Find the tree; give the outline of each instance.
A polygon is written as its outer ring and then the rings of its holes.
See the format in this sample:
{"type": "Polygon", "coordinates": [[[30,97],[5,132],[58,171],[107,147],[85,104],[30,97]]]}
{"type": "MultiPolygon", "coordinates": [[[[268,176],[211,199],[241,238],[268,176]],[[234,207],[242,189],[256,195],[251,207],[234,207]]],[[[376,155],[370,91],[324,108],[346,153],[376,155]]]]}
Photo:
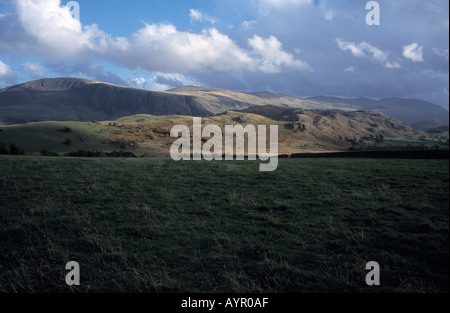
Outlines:
{"type": "Polygon", "coordinates": [[[129,144],[128,140],[126,138],[122,138],[120,141],[120,148],[123,149],[127,149],[127,148],[129,144]]]}

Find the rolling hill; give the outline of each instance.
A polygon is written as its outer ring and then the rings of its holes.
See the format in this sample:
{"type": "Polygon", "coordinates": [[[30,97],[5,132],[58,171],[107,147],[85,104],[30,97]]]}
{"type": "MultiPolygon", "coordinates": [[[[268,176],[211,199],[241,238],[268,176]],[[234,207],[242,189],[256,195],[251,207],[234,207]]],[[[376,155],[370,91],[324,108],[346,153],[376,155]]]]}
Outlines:
{"type": "MultiPolygon", "coordinates": [[[[426,133],[416,130],[380,113],[370,111],[320,110],[287,109],[274,106],[260,106],[241,111],[231,111],[202,119],[203,126],[212,124],[220,126],[224,135],[224,125],[279,125],[279,154],[289,154],[307,152],[336,151],[345,151],[352,147],[377,146],[379,138],[406,138],[413,142],[425,137],[426,133]]],[[[177,139],[169,137],[172,127],[176,125],[187,125],[192,130],[192,117],[177,115],[167,116],[135,115],[111,121],[93,122],[38,122],[18,125],[2,126],[0,130],[0,144],[7,146],[13,143],[27,153],[39,154],[43,149],[62,154],[79,150],[109,152],[117,150],[125,150],[142,155],[168,157],[171,145],[177,139]]]]}
{"type": "Polygon", "coordinates": [[[439,121],[443,125],[448,125],[449,120],[448,111],[437,105],[422,100],[390,98],[375,100],[365,98],[351,99],[332,97],[316,97],[305,99],[286,95],[262,92],[245,93],[219,89],[190,86],[177,88],[164,92],[144,90],[126,87],[90,80],[75,78],[54,78],[52,79],[43,79],[9,87],[0,90],[0,124],[17,124],[40,121],[108,121],[137,114],[146,114],[159,116],[170,115],[178,115],[207,117],[233,110],[243,110],[253,107],[270,105],[278,107],[311,110],[327,110],[340,109],[350,111],[360,110],[380,112],[390,117],[397,119],[410,126],[419,124],[431,120],[439,121]]]}

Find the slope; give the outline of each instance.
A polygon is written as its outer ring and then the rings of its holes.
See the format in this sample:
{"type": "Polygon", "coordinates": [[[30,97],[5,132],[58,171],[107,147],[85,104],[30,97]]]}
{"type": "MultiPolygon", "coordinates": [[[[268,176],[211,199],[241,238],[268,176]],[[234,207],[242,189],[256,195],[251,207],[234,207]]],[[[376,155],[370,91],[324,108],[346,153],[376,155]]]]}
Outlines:
{"type": "MultiPolygon", "coordinates": [[[[272,106],[265,106],[248,109],[244,112],[240,111],[231,111],[202,119],[203,126],[212,124],[220,127],[224,135],[224,125],[279,125],[279,154],[287,154],[305,152],[330,151],[342,151],[354,146],[361,146],[374,145],[382,138],[407,138],[412,141],[426,138],[426,133],[411,128],[398,121],[376,112],[368,111],[320,110],[285,109],[272,106]]],[[[169,116],[135,115],[118,119],[114,121],[92,122],[42,122],[0,127],[0,142],[6,146],[12,143],[29,153],[39,154],[43,150],[50,150],[61,154],[72,151],[84,150],[110,152],[121,149],[131,151],[138,154],[145,154],[153,156],[168,156],[170,148],[175,139],[170,137],[170,132],[174,125],[185,125],[190,127],[192,136],[192,117],[179,115],[169,116]]]]}

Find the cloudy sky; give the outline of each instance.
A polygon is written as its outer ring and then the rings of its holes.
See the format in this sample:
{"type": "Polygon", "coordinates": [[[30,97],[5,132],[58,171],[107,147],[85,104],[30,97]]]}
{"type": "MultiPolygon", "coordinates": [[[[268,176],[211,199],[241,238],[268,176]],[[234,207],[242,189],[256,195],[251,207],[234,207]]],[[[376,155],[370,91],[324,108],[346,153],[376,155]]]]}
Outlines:
{"type": "Polygon", "coordinates": [[[0,0],[0,87],[46,77],[83,77],[123,85],[154,90],[165,90],[182,85],[196,85],[243,91],[269,91],[305,97],[319,95],[380,98],[387,97],[421,98],[449,108],[449,2],[445,0],[379,0],[380,14],[380,25],[367,25],[366,18],[371,11],[365,7],[369,1],[357,0],[131,0],[124,1],[78,0],[80,12],[79,21],[66,6],[68,1],[50,0],[0,0]]]}

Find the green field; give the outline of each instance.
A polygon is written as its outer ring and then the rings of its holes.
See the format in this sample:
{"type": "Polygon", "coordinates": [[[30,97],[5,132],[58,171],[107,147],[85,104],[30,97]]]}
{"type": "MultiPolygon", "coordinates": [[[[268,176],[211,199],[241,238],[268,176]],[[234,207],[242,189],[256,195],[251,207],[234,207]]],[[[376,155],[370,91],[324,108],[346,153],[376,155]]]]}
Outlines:
{"type": "Polygon", "coordinates": [[[281,159],[276,172],[259,172],[259,162],[244,161],[190,162],[175,162],[169,159],[91,159],[0,156],[0,292],[287,292],[291,293],[358,292],[449,292],[449,160],[344,159],[281,159]],[[381,285],[368,287],[365,282],[365,264],[370,261],[379,262],[381,270],[381,285]],[[65,284],[65,263],[75,261],[80,264],[81,285],[70,287],[65,284]]]}

